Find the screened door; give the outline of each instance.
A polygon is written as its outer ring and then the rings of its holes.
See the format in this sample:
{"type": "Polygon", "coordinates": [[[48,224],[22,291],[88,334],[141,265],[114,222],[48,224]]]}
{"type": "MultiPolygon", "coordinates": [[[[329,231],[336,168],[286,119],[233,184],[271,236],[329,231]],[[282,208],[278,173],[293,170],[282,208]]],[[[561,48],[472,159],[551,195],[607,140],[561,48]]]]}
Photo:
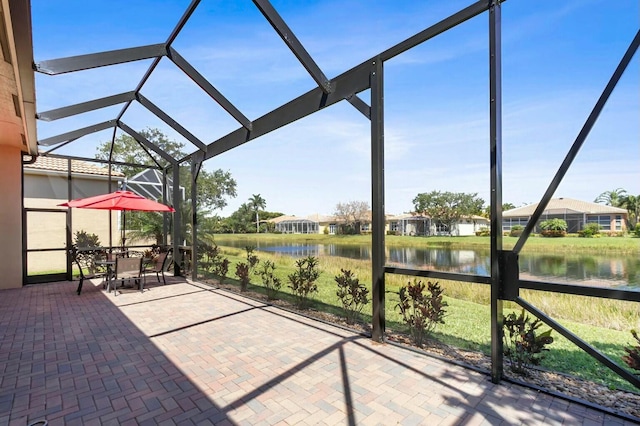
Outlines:
{"type": "Polygon", "coordinates": [[[70,265],[67,261],[66,251],[67,241],[67,210],[42,209],[30,208],[25,210],[25,216],[24,237],[26,241],[25,266],[25,284],[31,284],[66,280],[71,276],[70,265]]]}

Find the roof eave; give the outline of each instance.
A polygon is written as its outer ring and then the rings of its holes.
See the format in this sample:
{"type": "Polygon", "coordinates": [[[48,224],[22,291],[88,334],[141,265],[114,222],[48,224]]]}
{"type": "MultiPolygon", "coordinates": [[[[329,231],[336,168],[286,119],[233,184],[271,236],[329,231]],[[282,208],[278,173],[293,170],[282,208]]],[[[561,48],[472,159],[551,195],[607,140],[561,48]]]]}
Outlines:
{"type": "Polygon", "coordinates": [[[23,152],[36,156],[38,152],[37,139],[35,95],[35,78],[33,68],[33,50],[30,2],[26,0],[1,0],[5,26],[7,30],[8,45],[12,59],[17,88],[18,104],[20,109],[24,139],[23,152]]]}

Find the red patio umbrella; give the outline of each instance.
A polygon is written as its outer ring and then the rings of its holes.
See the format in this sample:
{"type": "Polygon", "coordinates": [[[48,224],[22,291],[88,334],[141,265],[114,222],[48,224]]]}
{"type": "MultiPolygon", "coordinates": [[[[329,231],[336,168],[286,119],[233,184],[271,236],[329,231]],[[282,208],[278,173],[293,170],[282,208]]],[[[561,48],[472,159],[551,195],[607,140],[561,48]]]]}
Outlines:
{"type": "MultiPolygon", "coordinates": [[[[144,211],[167,212],[175,212],[174,208],[170,206],[148,199],[130,191],[119,190],[114,192],[86,198],[72,200],[65,203],[59,204],[59,206],[93,209],[128,211],[144,211]]],[[[125,222],[125,218],[123,213],[123,223],[122,240],[124,249],[125,222]]]]}

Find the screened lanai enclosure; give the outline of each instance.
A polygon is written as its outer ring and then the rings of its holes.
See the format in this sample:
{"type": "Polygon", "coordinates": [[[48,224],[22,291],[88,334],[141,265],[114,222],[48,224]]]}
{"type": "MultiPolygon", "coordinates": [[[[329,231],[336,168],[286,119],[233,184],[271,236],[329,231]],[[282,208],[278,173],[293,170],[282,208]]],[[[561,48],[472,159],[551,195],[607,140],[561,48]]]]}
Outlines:
{"type": "Polygon", "coordinates": [[[290,219],[282,220],[275,223],[275,231],[278,232],[288,234],[318,234],[319,228],[319,223],[308,219],[300,218],[292,218],[290,219]]]}
{"type": "MultiPolygon", "coordinates": [[[[510,88],[515,75],[502,72],[527,59],[528,52],[516,49],[524,27],[509,25],[510,11],[523,7],[521,0],[483,0],[466,3],[452,2],[406,26],[416,30],[407,35],[399,29],[390,40],[377,40],[374,21],[370,23],[370,46],[384,46],[357,63],[355,54],[332,61],[332,52],[323,50],[322,30],[317,38],[310,38],[304,29],[322,27],[327,19],[337,20],[322,4],[304,20],[295,14],[291,20],[279,12],[278,1],[258,0],[243,2],[235,18],[251,16],[262,25],[261,37],[273,36],[288,55],[282,65],[269,60],[273,44],[246,46],[224,42],[238,34],[221,23],[215,40],[190,26],[191,20],[202,20],[199,9],[215,7],[207,2],[194,0],[183,10],[168,6],[161,20],[167,23],[166,32],[150,44],[137,45],[134,38],[125,46],[108,42],[104,51],[93,51],[90,42],[82,43],[83,34],[69,33],[63,57],[50,59],[48,50],[35,50],[38,91],[61,93],[54,101],[37,105],[37,119],[42,123],[64,120],[69,128],[39,139],[40,157],[93,160],[78,154],[85,141],[96,133],[105,134],[115,150],[119,134],[132,136],[153,164],[120,164],[109,156],[100,162],[110,170],[116,165],[153,169],[152,178],[142,171],[135,185],[154,188],[161,201],[173,203],[176,213],[165,216],[164,239],[178,254],[188,242],[194,280],[199,277],[198,177],[205,166],[225,168],[225,161],[238,155],[255,170],[276,158],[286,159],[281,168],[295,169],[299,185],[281,191],[282,197],[313,196],[315,189],[328,185],[323,178],[342,172],[322,155],[335,159],[355,149],[349,169],[365,171],[372,212],[371,251],[372,340],[384,341],[388,306],[385,278],[394,275],[458,281],[490,287],[491,365],[491,378],[496,383],[503,379],[503,304],[508,301],[519,305],[636,387],[640,387],[640,379],[521,296],[521,289],[640,303],[640,291],[524,280],[520,278],[519,256],[551,198],[571,171],[579,152],[592,141],[588,138],[621,80],[625,85],[637,70],[639,38],[637,15],[625,42],[626,49],[609,53],[608,59],[592,65],[601,70],[601,83],[592,83],[590,95],[573,100],[584,108],[572,138],[556,143],[553,153],[554,174],[547,176],[514,173],[512,180],[543,180],[545,189],[536,201],[540,202],[514,247],[506,249],[503,243],[503,187],[509,185],[502,176],[510,161],[526,165],[528,157],[503,157],[503,146],[526,133],[537,133],[544,123],[533,123],[525,129],[503,132],[503,120],[518,109],[518,95],[510,92],[510,105],[503,102],[505,84],[510,88]],[[388,197],[400,191],[414,195],[430,178],[417,182],[409,172],[400,180],[386,181],[390,169],[404,167],[394,157],[403,149],[415,150],[422,145],[427,151],[422,157],[430,176],[474,170],[468,181],[483,181],[490,206],[490,265],[487,276],[387,266],[385,256],[385,217],[388,197]],[[436,66],[440,60],[453,60],[457,71],[465,70],[465,61],[457,61],[456,54],[476,54],[481,67],[470,85],[464,73],[438,74],[437,79],[455,81],[445,96],[436,97],[429,82],[436,77],[426,73],[419,86],[408,86],[401,64],[418,63],[436,66]],[[445,134],[470,127],[469,121],[425,133],[408,148],[395,143],[400,136],[424,130],[444,118],[438,114],[437,102],[465,107],[471,98],[478,99],[483,113],[472,120],[476,127],[446,143],[442,151],[435,152],[445,134]],[[221,86],[233,87],[219,71],[225,67],[225,60],[249,48],[256,61],[245,77],[242,66],[231,70],[234,81],[255,85],[251,96],[227,96],[221,86]],[[157,123],[190,149],[186,156],[174,157],[143,136],[142,129],[157,123]],[[122,89],[117,79],[91,80],[98,70],[130,65],[143,62],[145,71],[132,87],[122,89]],[[65,104],[70,87],[66,76],[83,73],[93,86],[81,102],[65,104]],[[436,105],[422,119],[404,120],[415,105],[402,103],[417,92],[423,105],[436,105]],[[461,159],[465,149],[456,147],[474,133],[483,135],[474,144],[483,154],[473,160],[461,159]],[[171,110],[172,102],[196,99],[209,101],[208,108],[188,111],[171,110]],[[284,82],[276,95],[269,92],[269,83],[260,80],[267,73],[275,73],[284,82]],[[269,137],[288,131],[285,135],[298,143],[297,150],[287,150],[269,137]],[[151,93],[173,74],[183,78],[156,99],[151,93]],[[251,100],[265,92],[279,103],[261,111],[251,100]],[[296,93],[286,81],[304,74],[309,88],[296,93]],[[304,143],[313,131],[327,134],[326,142],[304,143]],[[475,39],[459,39],[461,28],[474,27],[475,39]],[[297,132],[299,120],[313,123],[312,130],[297,132]],[[225,117],[223,121],[212,120],[211,109],[225,117]],[[249,156],[246,145],[263,149],[249,156]],[[442,40],[454,41],[453,46],[442,48],[442,40]],[[208,54],[208,67],[197,65],[208,54]],[[389,94],[397,89],[402,94],[394,99],[389,94]],[[341,118],[349,117],[356,125],[346,124],[341,118]],[[186,87],[197,87],[197,95],[187,91],[186,87]],[[330,65],[331,73],[323,70],[323,62],[330,65]],[[385,107],[393,101],[397,111],[385,107]]],[[[280,232],[317,232],[317,223],[290,221],[278,224],[280,232]]],[[[560,5],[535,3],[530,10],[572,15],[560,5]]],[[[260,177],[277,187],[283,182],[266,173],[260,177]]],[[[538,14],[526,26],[546,25],[538,14]]],[[[344,14],[353,13],[349,22],[361,19],[345,5],[344,14]]],[[[562,74],[562,70],[546,68],[543,74],[562,74]]],[[[340,41],[347,46],[356,40],[345,38],[340,41]]],[[[345,186],[355,184],[340,174],[345,186]]],[[[539,98],[541,110],[549,106],[539,98]]],[[[540,130],[542,137],[550,137],[549,132],[540,130]]],[[[175,274],[183,273],[176,263],[175,274]]]]}

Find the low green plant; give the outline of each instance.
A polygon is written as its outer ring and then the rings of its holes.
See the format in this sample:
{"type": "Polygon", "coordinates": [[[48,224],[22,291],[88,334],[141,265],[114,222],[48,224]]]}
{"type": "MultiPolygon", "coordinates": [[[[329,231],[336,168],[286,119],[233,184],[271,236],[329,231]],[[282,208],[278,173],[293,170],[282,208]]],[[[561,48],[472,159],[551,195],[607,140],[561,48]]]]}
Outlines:
{"type": "Polygon", "coordinates": [[[536,318],[533,322],[523,308],[519,314],[513,312],[503,317],[505,333],[504,334],[504,353],[509,359],[511,370],[516,373],[527,375],[530,369],[534,365],[538,365],[543,357],[542,352],[550,350],[544,346],[552,343],[554,339],[551,336],[551,328],[539,334],[538,330],[542,325],[541,319],[536,318]]]}
{"type": "Polygon", "coordinates": [[[438,324],[444,324],[444,319],[446,312],[444,308],[448,305],[443,299],[443,290],[437,282],[433,283],[429,281],[426,286],[421,280],[414,279],[405,286],[400,287],[398,294],[400,301],[396,306],[400,311],[403,320],[409,327],[412,338],[414,342],[418,347],[422,347],[426,337],[428,337],[438,324]]]}
{"type": "Polygon", "coordinates": [[[578,232],[578,233],[580,237],[589,238],[598,237],[600,236],[600,232],[601,226],[597,223],[589,223],[585,224],[582,230],[578,232]]]}
{"type": "Polygon", "coordinates": [[[522,225],[513,225],[509,233],[509,236],[514,237],[519,237],[522,233],[524,229],[524,226],[522,225]]]}
{"type": "Polygon", "coordinates": [[[623,361],[631,368],[639,372],[640,372],[640,338],[636,330],[631,330],[632,335],[636,341],[637,345],[624,348],[626,355],[622,357],[623,361]]]}
{"type": "MultiPolygon", "coordinates": [[[[213,246],[205,242],[198,242],[198,259],[199,267],[206,271],[210,270],[213,264],[214,254],[215,256],[215,250],[213,246]]],[[[151,258],[153,254],[151,250],[145,250],[143,256],[146,258],[151,258]]]]}
{"type": "Polygon", "coordinates": [[[640,223],[637,223],[635,226],[633,233],[636,237],[640,237],[640,223]]]}
{"type": "Polygon", "coordinates": [[[490,228],[486,227],[483,227],[479,229],[481,230],[476,231],[475,234],[477,236],[490,236],[490,228]]]}
{"type": "Polygon", "coordinates": [[[91,234],[79,229],[74,235],[75,244],[74,245],[76,256],[80,265],[88,271],[88,273],[93,274],[97,272],[98,267],[95,263],[98,258],[104,254],[103,250],[100,243],[99,238],[96,234],[91,234]]]}
{"type": "Polygon", "coordinates": [[[318,264],[318,259],[313,256],[308,256],[295,262],[296,270],[288,276],[290,283],[289,288],[291,288],[295,297],[297,307],[301,309],[305,309],[309,302],[309,296],[313,293],[317,293],[318,289],[316,282],[319,277],[320,273],[317,268],[318,264]]]}
{"type": "Polygon", "coordinates": [[[249,266],[249,271],[252,272],[257,264],[259,263],[259,258],[254,253],[255,247],[250,246],[246,246],[245,248],[247,260],[248,268],[249,266]]]}
{"type": "Polygon", "coordinates": [[[554,218],[543,221],[539,225],[541,229],[541,235],[544,237],[563,237],[566,235],[567,225],[566,221],[558,218],[554,218]]]}
{"type": "Polygon", "coordinates": [[[359,280],[351,270],[341,269],[341,275],[338,275],[334,278],[338,286],[336,294],[340,300],[345,313],[347,324],[354,324],[359,316],[364,307],[369,301],[368,297],[369,291],[364,285],[360,284],[359,280]]]}
{"type": "Polygon", "coordinates": [[[74,235],[75,243],[80,250],[95,247],[99,247],[100,245],[99,237],[95,234],[90,234],[87,232],[82,230],[78,230],[74,235]]]}
{"type": "Polygon", "coordinates": [[[240,289],[243,293],[247,290],[250,279],[249,265],[245,263],[241,262],[236,265],[236,270],[235,275],[239,278],[240,282],[240,289]]]}
{"type": "Polygon", "coordinates": [[[223,283],[229,271],[230,260],[222,256],[220,248],[215,244],[212,246],[207,246],[206,253],[209,258],[209,263],[211,267],[211,271],[214,275],[218,277],[220,283],[223,283]]]}
{"type": "Polygon", "coordinates": [[[214,263],[212,272],[215,275],[219,278],[221,284],[223,283],[226,278],[227,275],[229,270],[230,261],[226,258],[221,258],[218,263],[214,263]]]}
{"type": "Polygon", "coordinates": [[[266,293],[269,300],[273,300],[277,298],[277,294],[281,287],[282,283],[280,279],[274,275],[275,267],[276,269],[275,263],[267,260],[262,263],[260,269],[255,272],[256,274],[260,276],[264,285],[266,289],[266,293]]]}

